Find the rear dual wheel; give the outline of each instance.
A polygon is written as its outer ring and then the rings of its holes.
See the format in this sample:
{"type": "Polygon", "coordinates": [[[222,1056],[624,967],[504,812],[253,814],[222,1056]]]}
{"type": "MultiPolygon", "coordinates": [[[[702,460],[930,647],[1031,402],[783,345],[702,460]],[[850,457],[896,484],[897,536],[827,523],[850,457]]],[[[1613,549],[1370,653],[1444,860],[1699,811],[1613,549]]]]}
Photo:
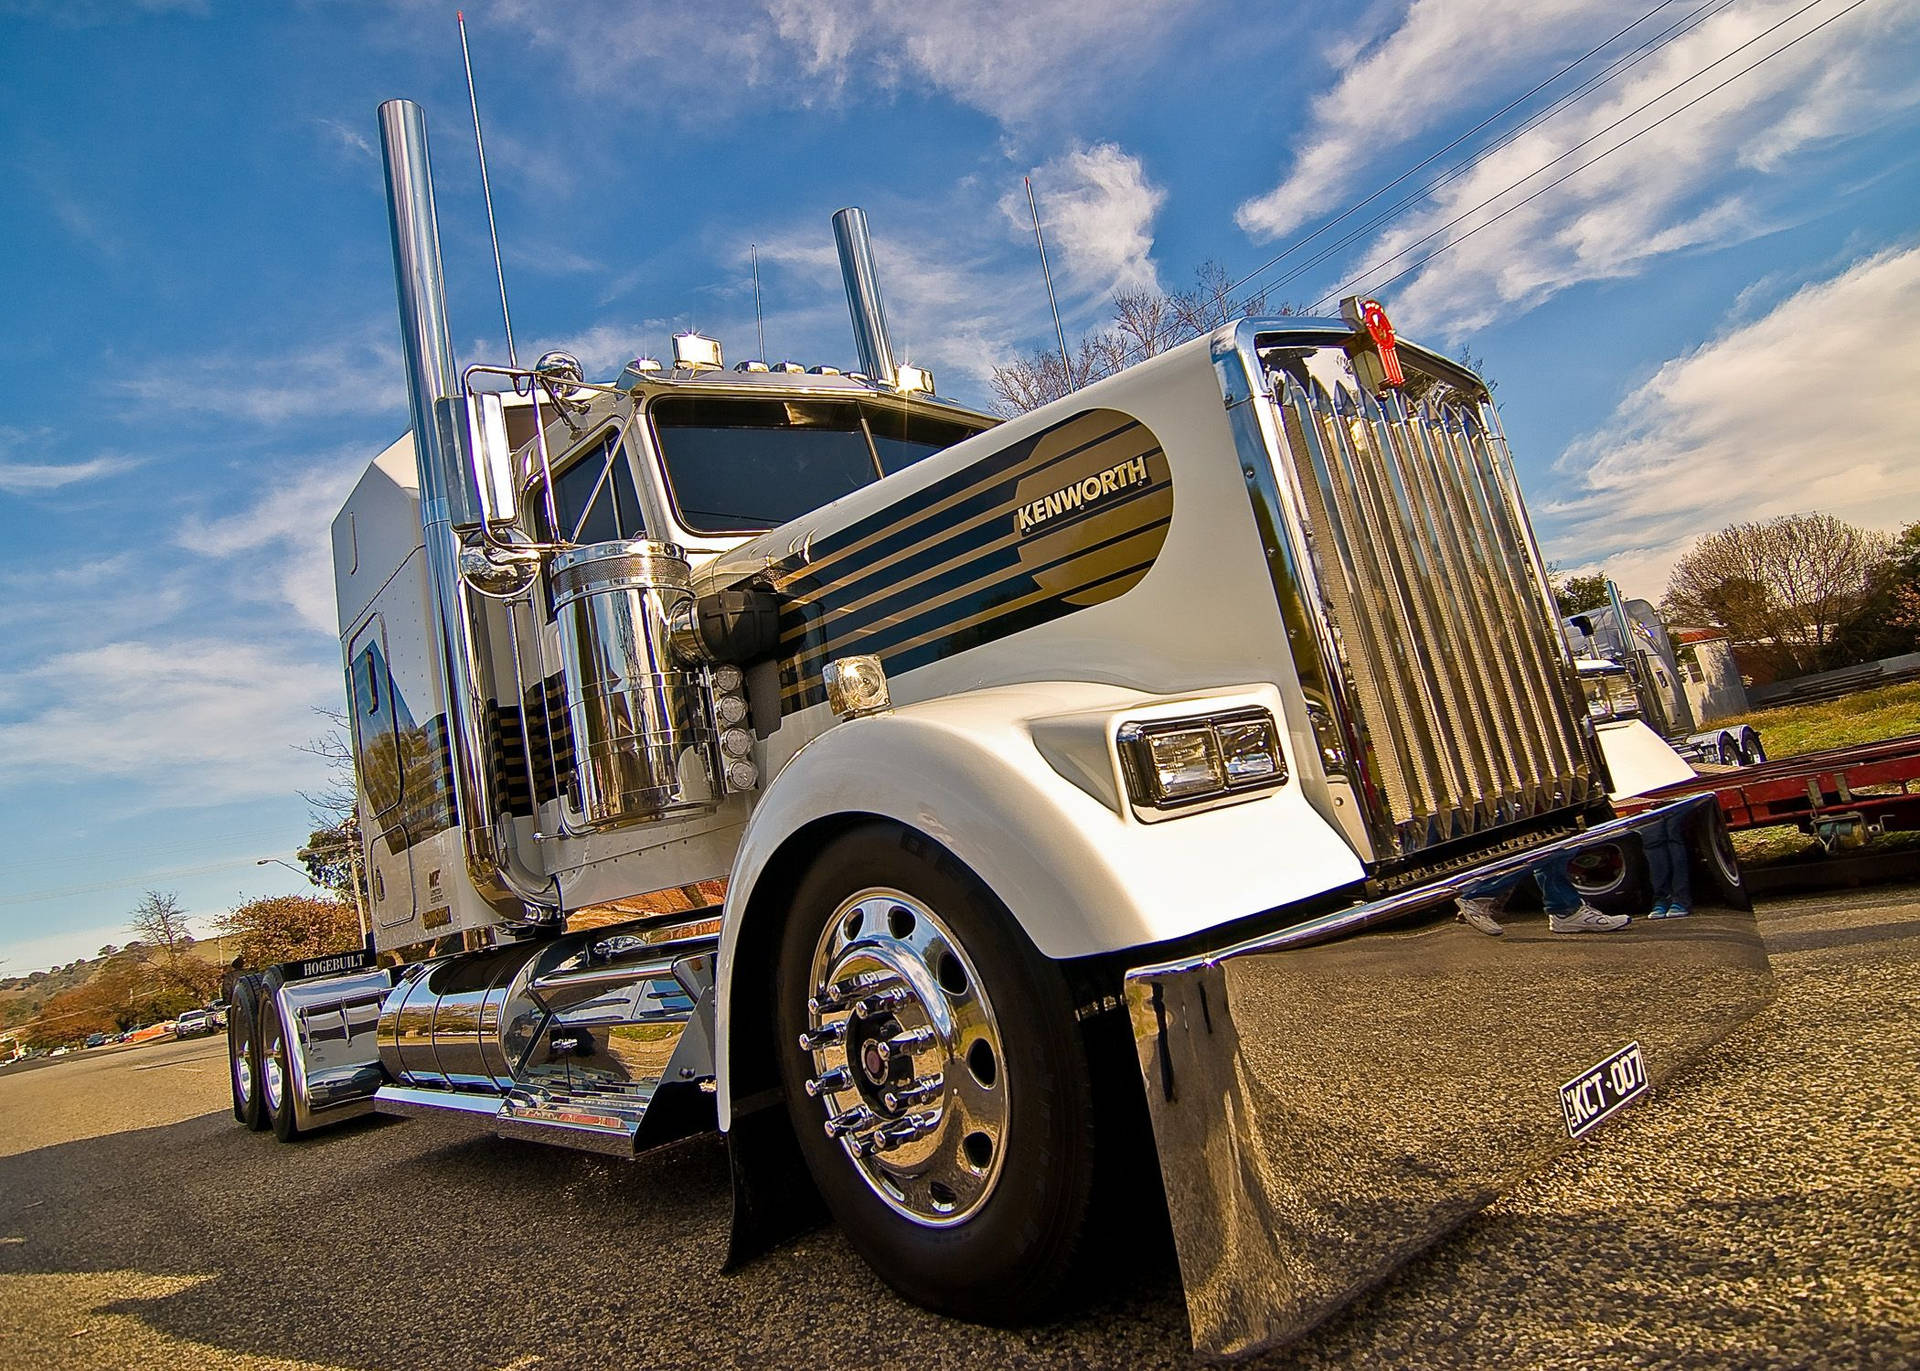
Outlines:
{"type": "Polygon", "coordinates": [[[1091,1074],[1065,980],[972,873],[920,835],[878,824],[848,833],[825,848],[799,886],[783,937],[775,980],[782,1075],[791,1120],[812,1176],[849,1240],[881,1277],[912,1300],[938,1311],[989,1322],[1020,1322],[1044,1313],[1078,1266],[1093,1188],[1095,1136],[1091,1074]]]}
{"type": "Polygon", "coordinates": [[[234,1117],[252,1131],[262,1131],[271,1125],[264,1107],[260,1086],[261,1076],[257,1026],[257,1010],[260,998],[260,977],[252,975],[240,977],[229,994],[230,1003],[227,1020],[232,1105],[234,1117]]]}
{"type": "Polygon", "coordinates": [[[259,1094],[267,1124],[281,1142],[290,1142],[299,1136],[294,1099],[294,1088],[288,1032],[274,991],[276,987],[269,983],[261,994],[257,1034],[260,1072],[259,1094]]]}

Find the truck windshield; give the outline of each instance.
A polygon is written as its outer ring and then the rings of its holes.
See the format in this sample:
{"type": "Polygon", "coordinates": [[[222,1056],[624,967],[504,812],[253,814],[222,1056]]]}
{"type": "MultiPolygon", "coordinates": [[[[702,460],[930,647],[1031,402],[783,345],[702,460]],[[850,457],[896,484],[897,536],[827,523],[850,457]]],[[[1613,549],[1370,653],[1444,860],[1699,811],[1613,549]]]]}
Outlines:
{"type": "Polygon", "coordinates": [[[650,412],[682,523],[692,532],[714,534],[759,532],[805,514],[971,435],[976,429],[961,423],[850,400],[675,396],[656,401],[650,412]]]}

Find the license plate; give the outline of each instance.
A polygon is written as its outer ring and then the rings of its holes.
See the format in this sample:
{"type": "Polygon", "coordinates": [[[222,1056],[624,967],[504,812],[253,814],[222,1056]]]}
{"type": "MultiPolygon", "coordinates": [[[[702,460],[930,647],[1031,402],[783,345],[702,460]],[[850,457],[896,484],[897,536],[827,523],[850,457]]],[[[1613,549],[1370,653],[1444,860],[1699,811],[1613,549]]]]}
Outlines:
{"type": "Polygon", "coordinates": [[[1559,1088],[1565,1121],[1570,1137],[1580,1138],[1635,1099],[1648,1092],[1650,1087],[1639,1043],[1629,1044],[1559,1088]]]}

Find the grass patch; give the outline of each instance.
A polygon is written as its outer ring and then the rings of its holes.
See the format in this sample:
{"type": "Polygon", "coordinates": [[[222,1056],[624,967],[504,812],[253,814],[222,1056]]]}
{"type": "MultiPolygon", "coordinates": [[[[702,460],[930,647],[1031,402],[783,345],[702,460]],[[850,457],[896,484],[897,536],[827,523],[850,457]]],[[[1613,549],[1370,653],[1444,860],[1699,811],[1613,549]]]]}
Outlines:
{"type": "Polygon", "coordinates": [[[1882,740],[1920,732],[1920,682],[1910,682],[1857,693],[1832,701],[1762,710],[1713,724],[1716,729],[1750,724],[1761,732],[1769,757],[1777,758],[1882,740]]]}

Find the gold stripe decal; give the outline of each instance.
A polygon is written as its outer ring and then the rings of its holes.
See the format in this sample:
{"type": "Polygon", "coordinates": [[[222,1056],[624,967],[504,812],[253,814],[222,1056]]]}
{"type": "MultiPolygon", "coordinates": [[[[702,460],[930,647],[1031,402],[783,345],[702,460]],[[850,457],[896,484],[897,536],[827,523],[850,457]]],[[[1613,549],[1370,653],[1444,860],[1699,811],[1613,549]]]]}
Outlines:
{"type": "Polygon", "coordinates": [[[891,508],[815,539],[808,564],[784,567],[781,620],[783,709],[800,710],[825,698],[820,675],[827,659],[854,653],[874,654],[896,675],[1123,595],[1148,574],[1165,541],[1174,502],[1170,466],[1153,433],[1131,416],[1100,408],[1082,413],[971,463],[927,488],[906,495],[891,508]]]}

